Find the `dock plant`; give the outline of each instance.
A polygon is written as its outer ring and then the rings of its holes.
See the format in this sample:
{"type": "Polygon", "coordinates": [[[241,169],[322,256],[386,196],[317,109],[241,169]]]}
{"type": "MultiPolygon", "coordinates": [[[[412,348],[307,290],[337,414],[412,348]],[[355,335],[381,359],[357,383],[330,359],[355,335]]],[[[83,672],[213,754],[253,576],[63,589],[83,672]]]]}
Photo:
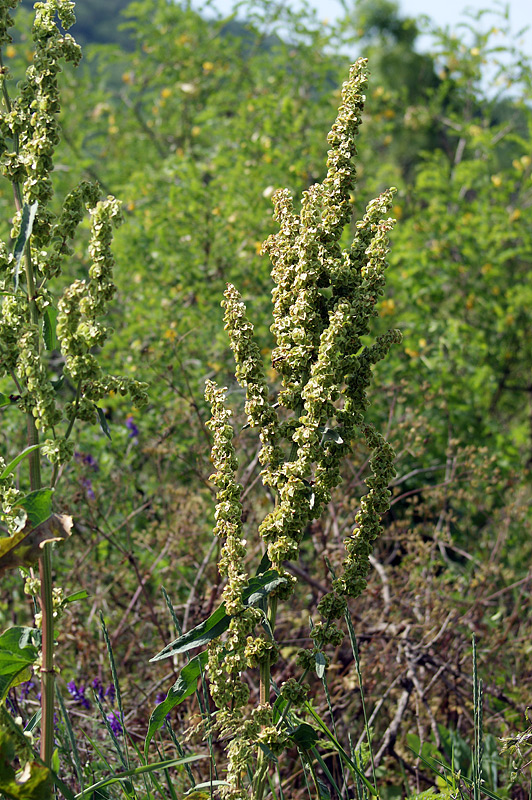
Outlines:
{"type": "MultiPolygon", "coordinates": [[[[8,629],[0,638],[1,703],[5,701],[9,688],[26,679],[31,665],[41,677],[41,725],[40,762],[31,761],[29,745],[2,706],[2,758],[9,759],[11,742],[22,765],[27,763],[26,796],[37,793],[39,782],[49,782],[54,744],[54,624],[68,600],[60,586],[52,586],[52,547],[71,534],[73,519],[57,498],[60,478],[74,453],[74,436],[79,424],[100,424],[103,434],[110,435],[102,404],[110,393],[129,396],[137,407],[146,403],[146,386],[132,379],[106,374],[98,362],[98,354],[109,334],[103,318],[115,292],[111,246],[114,227],[121,222],[120,203],[113,196],[103,197],[99,186],[82,180],[63,200],[55,198],[52,177],[55,150],[60,140],[58,117],[61,107],[59,81],[62,62],[79,63],[82,51],[67,31],[75,20],[71,0],[51,0],[35,3],[32,58],[15,93],[1,53],[11,45],[12,12],[20,0],[0,0],[0,76],[2,99],[0,114],[0,161],[3,177],[12,184],[13,204],[10,241],[0,242],[0,369],[2,413],[13,429],[26,428],[26,448],[8,463],[0,456],[0,505],[5,535],[0,540],[0,573],[19,567],[25,575],[25,591],[36,599],[35,625],[8,629]],[[78,226],[88,217],[90,233],[78,260],[72,259],[78,226]],[[74,272],[73,264],[85,264],[74,272]]],[[[7,774],[0,790],[11,797],[7,774]]]]}
{"type": "MultiPolygon", "coordinates": [[[[362,119],[367,78],[367,60],[357,60],[342,88],[342,102],[330,133],[326,178],[303,193],[299,210],[287,189],[273,194],[274,212],[280,230],[265,241],[262,249],[271,259],[274,285],[272,330],[276,344],[270,362],[279,380],[269,387],[262,351],[238,289],[229,283],[224,295],[225,326],[236,363],[235,379],[245,392],[246,425],[258,431],[262,482],[273,504],[256,531],[245,530],[231,412],[226,402],[227,390],[208,380],[205,395],[211,407],[212,459],[217,497],[214,533],[221,542],[219,572],[224,582],[221,605],[209,618],[165,647],[153,660],[160,660],[208,645],[185,668],[181,677],[152,715],[145,749],[169,710],[191,693],[183,687],[195,682],[205,667],[210,694],[216,707],[213,723],[227,747],[228,767],[220,793],[225,800],[263,799],[275,764],[286,749],[297,747],[309,773],[316,782],[311,751],[324,730],[309,701],[306,677],[313,672],[324,679],[330,651],[344,640],[344,623],[356,648],[347,602],[363,593],[370,568],[370,555],[389,504],[394,455],[391,445],[367,418],[372,369],[402,337],[396,329],[372,338],[371,325],[384,290],[393,188],[369,202],[349,248],[342,250],[341,237],[352,217],[355,176],[356,139],[362,119]],[[346,537],[342,569],[331,577],[331,590],[320,601],[312,616],[312,646],[297,655],[298,676],[278,685],[274,677],[281,644],[276,640],[276,621],[282,605],[288,602],[297,581],[285,566],[297,557],[306,528],[323,514],[341,478],[341,464],[359,441],[370,451],[370,472],[351,535],[346,537]],[[246,556],[250,534],[262,538],[263,560],[252,568],[246,556]]],[[[366,782],[366,791],[375,791],[352,759],[338,751],[356,780],[366,782]]]]}

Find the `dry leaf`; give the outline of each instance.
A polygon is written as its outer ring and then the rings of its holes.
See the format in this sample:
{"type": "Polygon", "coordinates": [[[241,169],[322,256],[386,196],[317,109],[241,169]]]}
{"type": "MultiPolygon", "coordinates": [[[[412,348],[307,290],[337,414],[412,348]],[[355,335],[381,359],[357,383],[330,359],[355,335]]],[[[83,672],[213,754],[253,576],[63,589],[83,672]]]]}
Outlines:
{"type": "Polygon", "coordinates": [[[40,557],[42,548],[46,543],[64,540],[70,536],[73,523],[72,517],[66,515],[53,514],[34,528],[29,521],[18,533],[0,540],[0,576],[8,569],[19,567],[27,567],[33,565],[40,557]]]}

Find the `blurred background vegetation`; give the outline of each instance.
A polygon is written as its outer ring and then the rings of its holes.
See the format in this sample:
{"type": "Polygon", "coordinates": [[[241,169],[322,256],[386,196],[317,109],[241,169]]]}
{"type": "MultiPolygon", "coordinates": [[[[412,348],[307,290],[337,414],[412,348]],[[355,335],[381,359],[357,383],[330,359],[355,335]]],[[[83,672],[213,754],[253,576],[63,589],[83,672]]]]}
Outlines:
{"type": "MultiPolygon", "coordinates": [[[[248,305],[265,355],[271,350],[269,262],[259,254],[262,241],[275,230],[270,195],[283,186],[297,195],[324,176],[327,135],[350,62],[361,53],[370,59],[371,77],[358,153],[358,184],[352,200],[356,220],[370,198],[392,185],[398,188],[387,291],[380,305],[380,325],[401,328],[405,340],[377,370],[371,414],[396,448],[398,474],[367,594],[353,605],[383,798],[399,797],[437,785],[437,779],[408,748],[451,762],[467,776],[472,764],[471,633],[476,633],[485,702],[485,768],[490,788],[509,798],[529,797],[530,768],[519,774],[498,754],[496,738],[523,727],[532,684],[531,548],[532,386],[532,76],[530,60],[520,52],[501,13],[462,18],[456,30],[436,33],[429,52],[419,52],[420,23],[387,0],[354,2],[343,20],[324,25],[308,6],[297,12],[270,0],[239,3],[236,13],[223,18],[211,4],[149,0],[82,0],[72,32],[85,49],[81,67],[63,73],[63,139],[55,166],[58,197],[86,176],[123,201],[126,219],[115,240],[117,295],[111,319],[115,332],[102,356],[113,370],[150,382],[150,406],[141,412],[112,396],[105,407],[113,442],[91,427],[82,431],[76,457],[63,476],[59,504],[75,518],[75,534],[56,556],[55,569],[68,590],[87,589],[91,598],[72,607],[59,632],[61,684],[109,680],[97,614],[103,611],[115,651],[130,729],[142,739],[157,694],[168,690],[180,665],[147,663],[174,635],[161,593],[164,585],[186,630],[212,611],[222,588],[216,569],[217,544],[212,541],[213,503],[203,387],[206,377],[228,386],[237,421],[243,422],[244,398],[232,375],[232,358],[223,329],[220,301],[226,282],[235,282],[248,305]]],[[[299,562],[288,565],[300,581],[295,603],[283,613],[284,647],[275,680],[290,677],[290,656],[309,641],[309,610],[330,585],[326,559],[339,564],[364,486],[367,452],[355,451],[327,517],[307,530],[299,562]]],[[[360,697],[351,649],[338,647],[330,667],[332,700],[340,729],[356,742],[363,733],[360,697]]],[[[269,509],[269,499],[258,490],[257,443],[244,428],[238,438],[250,566],[261,560],[256,528],[269,509]]],[[[31,614],[18,577],[3,579],[0,611],[4,624],[27,624],[31,614]]],[[[7,51],[10,71],[19,79],[28,63],[27,4],[19,10],[19,34],[7,51]]],[[[0,448],[10,457],[24,446],[16,409],[2,409],[0,448]]],[[[0,197],[2,233],[8,233],[13,200],[5,186],[0,197]]],[[[76,726],[88,726],[90,713],[73,695],[70,703],[76,726]]],[[[193,700],[171,720],[175,731],[183,730],[195,709],[193,700]]],[[[83,254],[72,257],[70,278],[86,274],[83,254]]],[[[32,693],[16,700],[25,716],[32,714],[32,693]]],[[[298,797],[303,778],[294,770],[290,797],[298,797]]],[[[171,747],[168,734],[162,734],[161,749],[171,747]]]]}

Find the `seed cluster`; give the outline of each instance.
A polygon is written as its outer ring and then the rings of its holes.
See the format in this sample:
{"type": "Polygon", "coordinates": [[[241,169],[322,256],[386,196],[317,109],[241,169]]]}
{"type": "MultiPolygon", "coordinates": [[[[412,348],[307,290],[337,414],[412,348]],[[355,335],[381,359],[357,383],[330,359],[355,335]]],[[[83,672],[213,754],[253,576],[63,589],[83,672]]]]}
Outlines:
{"type": "MultiPolygon", "coordinates": [[[[229,285],[224,295],[225,322],[236,363],[236,379],[245,390],[248,425],[260,429],[262,481],[276,492],[275,506],[258,527],[273,568],[287,578],[285,584],[275,591],[278,599],[291,593],[294,580],[284,569],[285,561],[297,558],[300,543],[309,522],[321,516],[334,488],[340,483],[340,466],[358,436],[371,452],[367,494],[362,498],[353,533],[346,538],[343,571],[333,580],[333,591],[321,600],[318,609],[324,619],[312,627],[313,648],[299,652],[298,662],[305,671],[314,669],[318,652],[321,664],[328,664],[322,648],[339,645],[344,633],[335,622],[347,612],[347,597],[357,597],[365,588],[373,542],[381,531],[380,518],[389,506],[389,482],[395,476],[392,446],[365,419],[373,366],[387,355],[391,345],[401,341],[400,331],[392,330],[365,344],[379,297],[383,294],[388,248],[388,235],[394,221],[387,217],[395,190],[390,189],[368,204],[350,249],[342,250],[339,237],[352,214],[351,191],[355,182],[355,139],[361,122],[366,82],[366,59],[356,61],[342,90],[342,104],[328,138],[327,178],[303,192],[300,214],[296,213],[293,199],[286,189],[273,194],[275,217],[281,229],[264,243],[263,250],[269,254],[273,267],[273,332],[276,342],[271,364],[282,380],[277,404],[272,403],[262,356],[244,303],[235,286],[229,285]]],[[[216,532],[226,538],[219,569],[229,580],[224,595],[230,598],[240,639],[231,630],[228,642],[216,646],[217,660],[211,659],[215,682],[214,699],[221,708],[229,696],[220,689],[220,664],[230,662],[233,676],[237,669],[273,663],[278,651],[269,634],[242,639],[242,614],[237,595],[246,582],[241,532],[240,488],[235,481],[236,457],[232,442],[233,432],[220,390],[208,383],[207,394],[213,409],[213,462],[218,470],[214,479],[218,489],[216,532]],[[235,560],[233,575],[228,562],[229,552],[235,560]]],[[[239,720],[225,718],[226,730],[235,736],[229,748],[229,787],[221,791],[225,799],[236,800],[243,795],[240,780],[252,742],[241,713],[239,720]]],[[[257,739],[275,754],[283,750],[282,732],[272,724],[271,707],[267,704],[257,739]]],[[[300,702],[305,693],[291,684],[282,691],[295,702],[300,702]]],[[[243,703],[242,689],[237,703],[243,703]]]]}
{"type": "MultiPolygon", "coordinates": [[[[84,180],[66,197],[57,216],[48,208],[53,192],[51,177],[54,155],[60,136],[58,117],[60,110],[59,74],[61,60],[78,64],[82,51],[69,34],[61,32],[55,21],[57,16],[66,31],[75,21],[71,0],[48,0],[36,3],[32,34],[35,56],[19,86],[18,96],[11,101],[7,90],[8,70],[2,66],[0,78],[4,91],[4,103],[0,113],[0,166],[4,175],[13,185],[16,207],[11,234],[16,241],[30,215],[33,223],[23,252],[18,258],[0,242],[0,290],[2,294],[0,325],[0,376],[10,376],[16,387],[16,406],[33,417],[35,428],[50,435],[40,451],[54,464],[62,464],[73,456],[73,446],[68,440],[74,419],[96,421],[96,403],[111,391],[130,395],[134,405],[141,406],[147,402],[146,385],[127,378],[104,375],[94,352],[103,345],[108,333],[101,321],[115,292],[113,280],[112,227],[121,221],[120,205],[112,196],[102,201],[99,187],[84,180]],[[60,275],[63,266],[73,252],[71,244],[80,223],[88,211],[91,222],[88,280],[77,280],[67,287],[56,304],[48,284],[51,279],[60,275]],[[65,403],[57,392],[60,374],[72,382],[70,394],[76,398],[65,403]],[[63,436],[57,427],[66,416],[67,429],[63,436]]],[[[0,46],[12,40],[8,31],[12,21],[9,11],[17,6],[19,0],[4,0],[0,5],[0,46]]]]}

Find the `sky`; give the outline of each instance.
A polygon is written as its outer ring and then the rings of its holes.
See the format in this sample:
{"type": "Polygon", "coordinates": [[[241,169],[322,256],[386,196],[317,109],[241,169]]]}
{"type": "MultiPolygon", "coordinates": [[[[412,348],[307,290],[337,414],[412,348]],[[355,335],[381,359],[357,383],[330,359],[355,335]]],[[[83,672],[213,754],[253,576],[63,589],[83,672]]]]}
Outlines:
{"type": "MultiPolygon", "coordinates": [[[[521,48],[532,59],[532,0],[508,0],[504,3],[500,0],[399,0],[400,12],[401,16],[416,16],[422,14],[426,14],[440,27],[448,26],[453,27],[463,18],[463,13],[467,8],[474,12],[488,8],[494,8],[503,9],[508,6],[509,14],[509,20],[513,33],[517,33],[526,26],[531,27],[521,40],[521,48]]],[[[331,20],[341,15],[342,7],[339,0],[309,0],[310,5],[314,6],[322,18],[331,20]]],[[[224,13],[229,11],[234,4],[233,0],[215,0],[214,5],[224,13]]],[[[296,0],[285,0],[285,2],[296,4],[296,0]]],[[[421,49],[423,48],[423,40],[420,41],[421,49]]]]}

